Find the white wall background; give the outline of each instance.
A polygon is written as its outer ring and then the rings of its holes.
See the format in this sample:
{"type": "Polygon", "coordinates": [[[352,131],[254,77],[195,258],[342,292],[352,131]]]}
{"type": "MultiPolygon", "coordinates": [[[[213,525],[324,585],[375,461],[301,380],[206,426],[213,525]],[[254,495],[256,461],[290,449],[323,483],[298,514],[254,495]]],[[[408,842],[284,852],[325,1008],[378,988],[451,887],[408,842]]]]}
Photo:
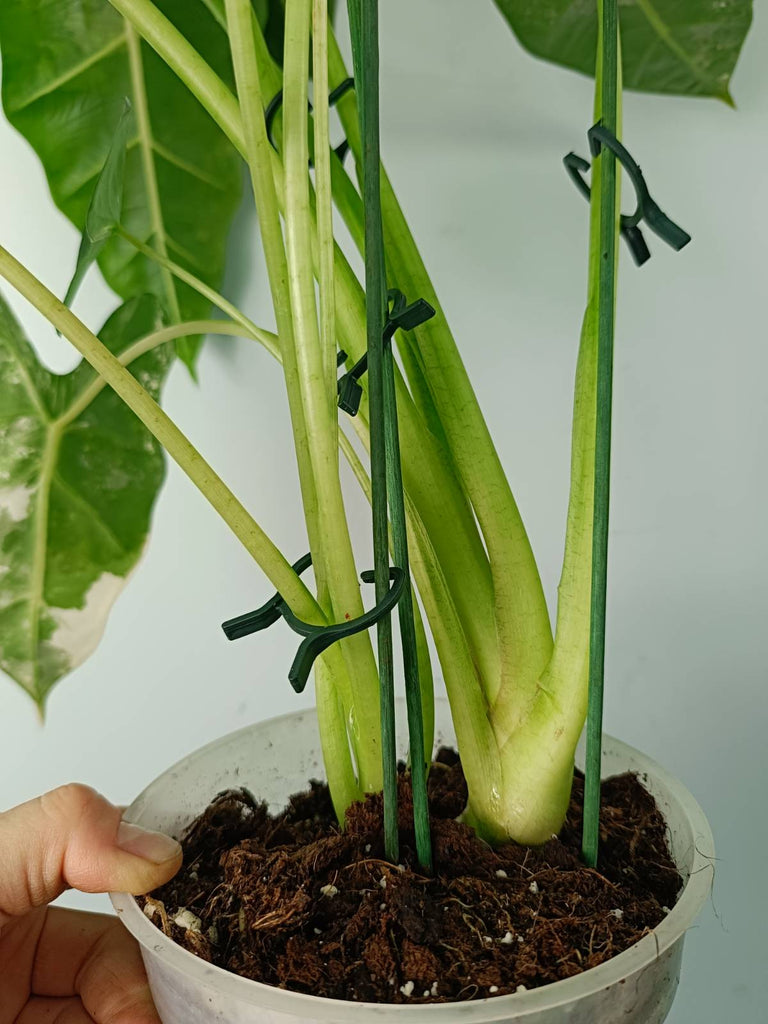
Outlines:
{"type": "MultiPolygon", "coordinates": [[[[768,998],[764,921],[759,915],[768,843],[765,811],[768,635],[766,621],[766,319],[768,108],[768,11],[761,5],[733,84],[737,112],[713,101],[625,96],[625,137],[663,208],[695,235],[693,244],[677,256],[651,236],[654,258],[638,271],[623,250],[616,362],[614,470],[606,728],[660,760],[690,787],[710,816],[720,856],[712,902],[691,934],[673,1024],[758,1021],[768,998]]],[[[527,522],[549,594],[554,596],[561,556],[567,493],[572,379],[585,289],[587,207],[569,183],[559,161],[570,148],[585,153],[592,83],[533,60],[518,47],[490,2],[389,0],[383,7],[383,141],[387,163],[456,332],[527,522]]],[[[115,608],[98,653],[53,693],[45,728],[27,698],[10,680],[0,679],[0,808],[69,780],[83,780],[126,803],[156,774],[190,750],[232,729],[304,704],[283,681],[295,644],[286,628],[229,646],[218,627],[223,618],[257,604],[269,590],[259,572],[173,465],[157,510],[147,556],[115,608]]],[[[287,423],[278,369],[251,344],[221,338],[206,344],[197,387],[177,365],[166,388],[165,406],[289,554],[305,549],[290,447],[274,435],[274,422],[287,423]]],[[[0,120],[0,240],[62,294],[76,253],[76,235],[50,202],[39,163],[24,141],[0,120]]],[[[250,212],[244,208],[233,235],[227,292],[263,325],[271,322],[250,212]]],[[[74,358],[25,302],[3,290],[51,366],[70,367],[74,358]]],[[[110,311],[113,299],[94,276],[78,301],[78,311],[95,327],[110,311]]],[[[353,512],[359,537],[367,537],[367,510],[357,501],[353,512]]],[[[70,897],[71,904],[95,906],[98,900],[70,897]]]]}

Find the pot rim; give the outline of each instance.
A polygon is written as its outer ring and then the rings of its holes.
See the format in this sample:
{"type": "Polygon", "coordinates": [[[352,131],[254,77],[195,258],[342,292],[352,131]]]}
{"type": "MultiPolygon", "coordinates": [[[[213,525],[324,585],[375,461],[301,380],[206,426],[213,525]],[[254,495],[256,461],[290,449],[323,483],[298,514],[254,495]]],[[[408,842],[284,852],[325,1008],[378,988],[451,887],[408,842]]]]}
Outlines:
{"type": "MultiPolygon", "coordinates": [[[[507,1020],[512,1013],[521,1017],[572,1002],[616,984],[646,967],[682,938],[710,894],[714,867],[714,839],[702,808],[685,786],[654,760],[628,744],[603,733],[603,748],[610,747],[630,763],[628,769],[658,779],[684,812],[695,839],[689,876],[675,905],[654,930],[625,951],[580,974],[527,991],[469,1001],[409,1005],[405,1004],[347,1001],[299,993],[247,979],[201,959],[168,938],[153,925],[139,907],[134,896],[124,893],[109,893],[112,905],[125,926],[148,953],[203,985],[223,988],[229,997],[251,1005],[301,1017],[338,1022],[357,1021],[362,1011],[396,1015],[400,1024],[410,1024],[427,1018],[443,1024],[456,1020],[458,1013],[465,1024],[485,1024],[507,1020]]],[[[312,708],[288,713],[235,730],[199,748],[172,765],[145,788],[126,810],[124,818],[130,822],[132,813],[156,783],[185,765],[190,759],[226,745],[232,738],[283,720],[315,713],[312,708]]]]}

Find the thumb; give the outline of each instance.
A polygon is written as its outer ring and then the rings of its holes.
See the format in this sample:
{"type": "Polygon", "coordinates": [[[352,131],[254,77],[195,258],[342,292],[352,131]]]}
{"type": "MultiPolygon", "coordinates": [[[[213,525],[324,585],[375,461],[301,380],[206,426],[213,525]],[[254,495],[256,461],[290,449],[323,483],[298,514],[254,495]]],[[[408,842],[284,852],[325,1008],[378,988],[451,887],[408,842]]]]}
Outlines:
{"type": "Polygon", "coordinates": [[[136,894],[146,892],[170,879],[179,869],[182,859],[181,847],[174,839],[121,821],[121,810],[86,785],[70,784],[0,814],[0,924],[4,915],[17,916],[53,900],[69,887],[88,892],[125,891],[136,894]]]}

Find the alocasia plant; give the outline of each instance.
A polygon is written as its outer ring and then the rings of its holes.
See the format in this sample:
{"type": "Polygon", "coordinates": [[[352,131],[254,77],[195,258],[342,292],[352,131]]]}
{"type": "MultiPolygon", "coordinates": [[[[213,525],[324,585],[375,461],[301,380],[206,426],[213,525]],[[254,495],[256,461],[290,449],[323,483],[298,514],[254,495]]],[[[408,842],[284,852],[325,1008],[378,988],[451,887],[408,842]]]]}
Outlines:
{"type": "MultiPolygon", "coordinates": [[[[136,443],[123,487],[137,490],[115,519],[114,478],[99,459],[79,460],[77,490],[92,510],[90,520],[72,512],[70,464],[58,466],[70,443],[103,436],[96,416],[111,409],[103,392],[82,412],[73,386],[48,380],[6,316],[2,352],[24,352],[3,384],[4,475],[0,480],[7,503],[3,559],[13,558],[14,641],[1,663],[41,702],[56,678],[74,664],[67,624],[106,614],[96,586],[116,590],[140,552],[150,513],[156,437],[218,510],[298,618],[315,625],[357,618],[363,607],[338,476],[338,448],[346,455],[363,489],[371,493],[367,471],[337,419],[336,359],[349,367],[366,352],[366,296],[332,230],[332,199],[358,249],[363,249],[363,204],[356,183],[329,148],[326,89],[338,86],[348,74],[321,0],[287,0],[283,66],[272,57],[283,6],[239,0],[58,0],[8,0],[0,10],[6,112],[41,154],[57,204],[83,229],[94,182],[106,158],[126,95],[136,111],[137,135],[128,141],[122,223],[98,256],[105,277],[129,303],[149,290],[169,328],[131,327],[117,344],[106,328],[107,348],[10,254],[0,248],[0,273],[52,321],[141,420],[124,430],[136,443]],[[226,328],[259,340],[283,365],[316,587],[313,594],[235,497],[137,382],[136,362],[112,357],[144,329],[143,350],[207,329],[191,318],[207,315],[212,302],[227,314],[226,328]],[[275,309],[278,338],[259,329],[214,290],[221,275],[223,247],[243,159],[250,173],[275,309]],[[272,148],[267,138],[263,108],[281,88],[285,94],[272,148]],[[68,530],[72,589],[61,594],[61,526],[68,530]],[[307,115],[309,49],[315,69],[314,122],[307,115]],[[65,501],[68,519],[38,514],[65,501]],[[316,174],[308,174],[310,130],[316,174]]],[[[568,534],[554,631],[527,534],[448,324],[388,178],[382,170],[380,200],[387,284],[433,305],[437,315],[413,331],[398,331],[395,379],[412,572],[440,658],[470,791],[470,815],[485,835],[539,843],[559,828],[567,802],[576,740],[584,721],[588,656],[601,237],[616,237],[619,211],[600,212],[600,175],[593,180],[589,296],[577,372],[568,534]]],[[[661,11],[644,0],[622,4],[625,81],[636,88],[729,98],[728,83],[752,15],[749,0],[678,0],[661,11]]],[[[316,665],[318,711],[331,789],[339,812],[356,794],[382,786],[377,667],[368,635],[361,633],[327,649],[316,665]]],[[[498,5],[528,49],[584,72],[594,70],[599,3],[499,0],[498,5]]],[[[337,104],[359,176],[365,151],[354,92],[337,104]]],[[[423,629],[415,622],[428,739],[431,679],[423,629]]],[[[346,423],[367,446],[371,413],[365,381],[359,413],[346,423]]],[[[615,74],[606,89],[617,112],[621,81],[615,74]]],[[[597,65],[596,118],[605,98],[597,65]]],[[[350,0],[354,35],[357,0],[350,0]]]]}

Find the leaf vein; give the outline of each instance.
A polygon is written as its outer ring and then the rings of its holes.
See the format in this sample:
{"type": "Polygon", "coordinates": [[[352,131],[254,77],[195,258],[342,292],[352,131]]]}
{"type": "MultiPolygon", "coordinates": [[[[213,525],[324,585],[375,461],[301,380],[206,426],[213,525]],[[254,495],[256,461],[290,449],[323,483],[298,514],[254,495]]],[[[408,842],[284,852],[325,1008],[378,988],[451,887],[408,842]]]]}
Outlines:
{"type": "Polygon", "coordinates": [[[197,166],[187,161],[162,145],[153,139],[152,144],[155,154],[171,165],[215,189],[219,191],[226,191],[224,187],[220,182],[197,166]]]}
{"type": "Polygon", "coordinates": [[[35,508],[34,540],[30,592],[30,654],[32,661],[32,691],[34,699],[39,703],[45,695],[40,686],[40,676],[41,664],[37,656],[39,643],[40,618],[44,599],[44,590],[47,565],[48,535],[50,504],[50,490],[55,468],[61,434],[61,428],[51,425],[48,430],[41,460],[35,508]]]}
{"type": "MultiPolygon", "coordinates": [[[[165,243],[166,235],[154,163],[153,137],[151,127],[141,51],[141,43],[133,27],[126,24],[130,70],[133,90],[140,145],[141,146],[147,198],[154,235],[158,249],[162,255],[167,255],[165,243]]],[[[161,269],[161,277],[169,306],[173,319],[177,321],[181,319],[175,283],[172,276],[166,270],[161,269]]]]}
{"type": "Polygon", "coordinates": [[[636,0],[637,5],[645,17],[650,27],[667,47],[673,53],[682,61],[696,79],[705,85],[709,84],[709,76],[698,66],[693,58],[675,38],[663,19],[650,0],[636,0]]]}
{"type": "Polygon", "coordinates": [[[92,516],[95,523],[101,531],[118,549],[120,553],[126,555],[130,554],[123,544],[103,517],[102,513],[79,491],[70,483],[63,478],[58,471],[54,471],[52,480],[69,498],[72,502],[88,512],[92,516]]]}
{"type": "Polygon", "coordinates": [[[20,112],[79,76],[124,45],[126,41],[126,33],[123,31],[99,49],[77,64],[55,78],[51,79],[42,86],[9,108],[8,113],[13,114],[20,112]]]}
{"type": "Polygon", "coordinates": [[[202,264],[189,250],[171,236],[166,234],[166,242],[169,249],[173,250],[184,260],[190,265],[198,270],[201,275],[207,274],[209,269],[202,264]]]}

